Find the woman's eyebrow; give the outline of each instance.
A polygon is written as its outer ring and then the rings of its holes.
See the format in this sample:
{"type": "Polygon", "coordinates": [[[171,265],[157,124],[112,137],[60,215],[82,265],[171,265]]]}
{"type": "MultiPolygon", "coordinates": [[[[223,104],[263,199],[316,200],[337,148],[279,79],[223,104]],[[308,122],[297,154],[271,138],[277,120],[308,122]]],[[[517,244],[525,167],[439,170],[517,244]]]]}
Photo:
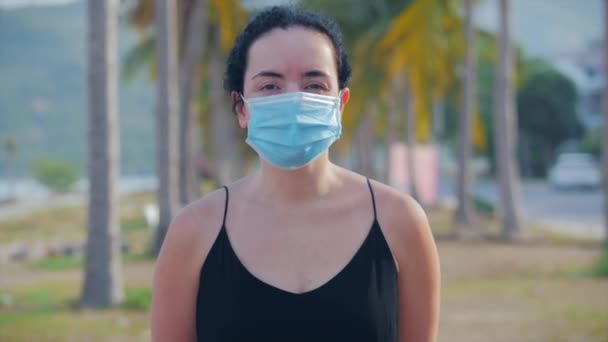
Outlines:
{"type": "Polygon", "coordinates": [[[283,78],[285,77],[281,74],[273,71],[264,70],[259,72],[252,77],[252,79],[254,79],[258,77],[270,77],[279,78],[283,78]]]}
{"type": "Polygon", "coordinates": [[[323,71],[319,70],[311,70],[302,74],[302,77],[329,77],[329,74],[323,71]]]}

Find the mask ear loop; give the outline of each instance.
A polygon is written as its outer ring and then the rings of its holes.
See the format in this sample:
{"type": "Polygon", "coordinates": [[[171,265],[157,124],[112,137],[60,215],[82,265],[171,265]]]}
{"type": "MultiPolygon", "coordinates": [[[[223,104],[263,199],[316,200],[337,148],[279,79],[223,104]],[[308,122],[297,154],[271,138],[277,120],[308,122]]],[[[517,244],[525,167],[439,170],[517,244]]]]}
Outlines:
{"type": "Polygon", "coordinates": [[[239,93],[239,95],[242,100],[246,105],[247,103],[247,101],[242,93],[239,93]]]}
{"type": "Polygon", "coordinates": [[[342,116],[342,108],[341,110],[342,104],[342,97],[341,99],[342,93],[344,91],[340,90],[338,96],[338,100],[337,107],[338,105],[339,120],[341,124],[342,116]]]}
{"type": "Polygon", "coordinates": [[[238,94],[240,98],[238,101],[234,102],[233,106],[233,110],[234,114],[238,114],[237,113],[236,109],[238,105],[242,102],[243,104],[247,104],[247,102],[244,97],[242,93],[238,93],[238,94]]]}
{"type": "Polygon", "coordinates": [[[338,95],[337,108],[337,124],[338,124],[340,128],[340,132],[338,134],[338,139],[342,134],[342,111],[341,107],[342,103],[342,97],[341,99],[342,94],[342,90],[340,90],[338,95]]]}
{"type": "Polygon", "coordinates": [[[241,102],[241,101],[246,104],[246,102],[242,94],[240,93],[238,93],[240,99],[239,99],[233,103],[232,108],[233,113],[236,115],[238,114],[237,111],[237,107],[241,102]]]}

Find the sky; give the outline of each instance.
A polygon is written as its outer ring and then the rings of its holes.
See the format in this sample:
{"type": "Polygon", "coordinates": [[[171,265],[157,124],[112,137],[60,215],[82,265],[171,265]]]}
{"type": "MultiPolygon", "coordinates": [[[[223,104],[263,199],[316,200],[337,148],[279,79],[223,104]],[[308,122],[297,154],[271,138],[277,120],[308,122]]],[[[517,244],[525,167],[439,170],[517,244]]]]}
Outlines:
{"type": "MultiPolygon", "coordinates": [[[[523,47],[524,55],[538,57],[552,57],[564,53],[580,51],[591,41],[601,39],[603,27],[603,11],[602,0],[512,0],[512,19],[514,36],[518,44],[523,47]]],[[[498,26],[498,19],[497,0],[485,0],[476,10],[476,22],[479,27],[495,32],[498,26]]]]}
{"type": "Polygon", "coordinates": [[[0,0],[0,8],[16,8],[28,6],[41,5],[60,5],[70,3],[76,0],[0,0]]]}
{"type": "MultiPolygon", "coordinates": [[[[603,23],[602,15],[603,11],[602,0],[512,0],[513,24],[514,36],[517,43],[522,46],[525,54],[532,57],[554,57],[559,54],[579,51],[592,41],[601,38],[603,23]]],[[[476,22],[479,27],[495,32],[498,24],[497,7],[498,0],[483,0],[476,10],[476,22]]],[[[54,5],[70,3],[78,0],[0,0],[0,8],[13,8],[36,5],[54,5]]],[[[247,0],[244,2],[255,3],[275,3],[288,0],[247,0]]]]}

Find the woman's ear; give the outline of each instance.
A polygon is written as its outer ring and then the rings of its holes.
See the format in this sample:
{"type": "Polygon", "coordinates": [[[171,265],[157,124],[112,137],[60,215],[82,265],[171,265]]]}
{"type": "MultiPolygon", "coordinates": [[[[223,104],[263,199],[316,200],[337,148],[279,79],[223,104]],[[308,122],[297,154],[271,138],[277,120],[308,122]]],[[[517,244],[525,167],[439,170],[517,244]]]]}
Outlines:
{"type": "Polygon", "coordinates": [[[248,111],[243,99],[239,93],[235,91],[231,91],[231,95],[234,111],[237,117],[239,124],[240,128],[247,128],[248,125],[249,115],[248,111]]]}
{"type": "Polygon", "coordinates": [[[343,111],[345,106],[348,102],[350,98],[350,89],[348,88],[343,88],[340,92],[340,109],[341,113],[343,111]]]}

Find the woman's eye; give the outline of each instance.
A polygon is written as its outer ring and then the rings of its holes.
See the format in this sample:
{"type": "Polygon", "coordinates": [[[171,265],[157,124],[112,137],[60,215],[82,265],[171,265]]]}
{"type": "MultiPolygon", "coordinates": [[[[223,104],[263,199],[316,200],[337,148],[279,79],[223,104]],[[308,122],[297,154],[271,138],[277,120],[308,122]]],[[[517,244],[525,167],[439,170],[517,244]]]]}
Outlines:
{"type": "Polygon", "coordinates": [[[272,84],[265,84],[267,85],[263,85],[260,89],[264,91],[269,91],[276,90],[279,88],[276,85],[272,84]]]}
{"type": "Polygon", "coordinates": [[[326,89],[325,88],[323,85],[315,83],[314,83],[306,86],[306,90],[307,89],[318,91],[322,91],[326,89]]]}

